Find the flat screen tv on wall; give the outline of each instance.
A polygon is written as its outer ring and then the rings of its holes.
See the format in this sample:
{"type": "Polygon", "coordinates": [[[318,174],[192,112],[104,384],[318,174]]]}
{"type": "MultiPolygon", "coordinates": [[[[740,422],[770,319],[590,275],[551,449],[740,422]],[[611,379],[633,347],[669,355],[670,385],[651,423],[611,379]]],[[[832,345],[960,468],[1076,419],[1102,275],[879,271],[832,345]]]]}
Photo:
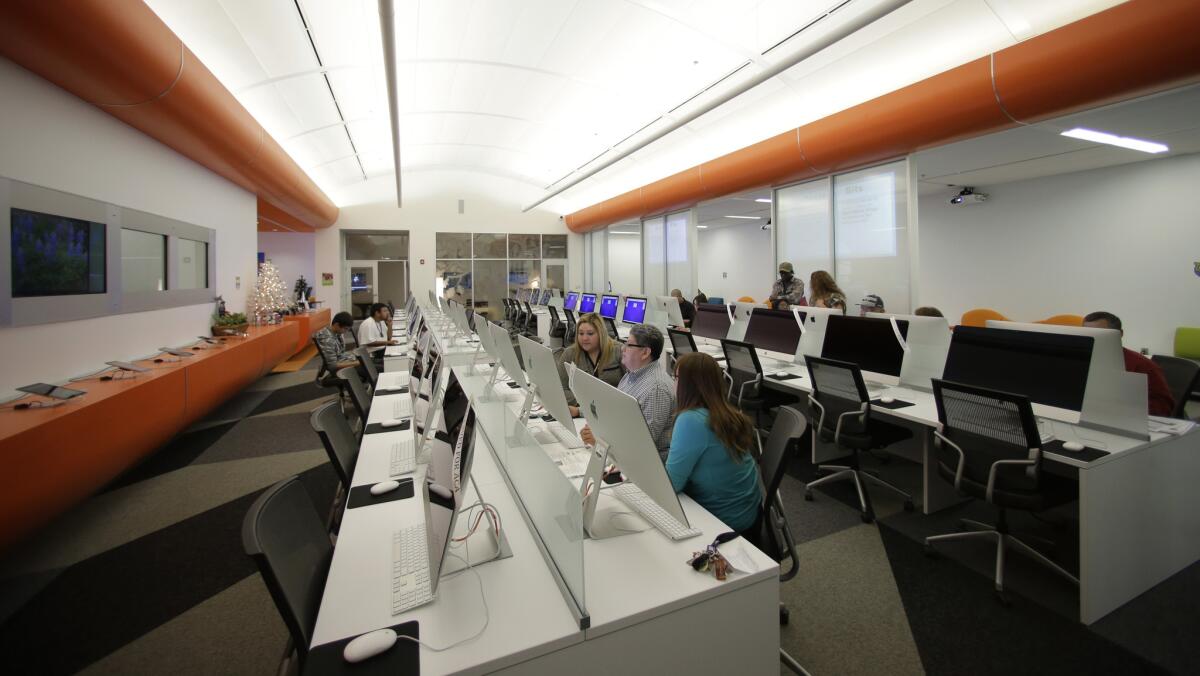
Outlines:
{"type": "Polygon", "coordinates": [[[91,294],[106,293],[106,224],[15,208],[11,208],[11,252],[12,294],[13,298],[28,297],[91,294]]]}

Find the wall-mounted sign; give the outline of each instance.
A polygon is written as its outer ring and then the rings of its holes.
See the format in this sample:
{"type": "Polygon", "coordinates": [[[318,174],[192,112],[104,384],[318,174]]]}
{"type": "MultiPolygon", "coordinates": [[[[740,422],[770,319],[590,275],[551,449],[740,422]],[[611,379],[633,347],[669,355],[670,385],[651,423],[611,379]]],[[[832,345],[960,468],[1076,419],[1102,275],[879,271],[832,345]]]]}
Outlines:
{"type": "Polygon", "coordinates": [[[333,273],[323,272],[321,275],[321,280],[322,286],[332,286],[334,277],[333,273]]]}

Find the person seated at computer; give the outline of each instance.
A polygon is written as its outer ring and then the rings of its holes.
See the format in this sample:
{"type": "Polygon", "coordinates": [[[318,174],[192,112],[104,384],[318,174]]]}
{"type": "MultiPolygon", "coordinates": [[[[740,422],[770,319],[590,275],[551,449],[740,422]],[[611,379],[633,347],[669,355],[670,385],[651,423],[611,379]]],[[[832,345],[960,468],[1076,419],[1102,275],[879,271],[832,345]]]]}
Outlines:
{"type": "Polygon", "coordinates": [[[794,266],[789,262],[781,262],[778,267],[779,279],[774,283],[768,303],[772,309],[787,309],[792,306],[802,306],[806,304],[804,296],[804,282],[794,277],[794,266]]]}
{"type": "Polygon", "coordinates": [[[913,314],[917,316],[930,317],[944,317],[944,315],[938,308],[931,306],[921,306],[914,310],[913,314]]]}
{"type": "Polygon", "coordinates": [[[813,271],[810,277],[810,290],[809,305],[822,308],[834,308],[841,309],[844,313],[846,309],[846,296],[829,273],[823,270],[813,271]]]}
{"type": "Polygon", "coordinates": [[[709,302],[707,295],[701,291],[698,290],[697,295],[693,298],[692,302],[693,306],[703,304],[708,304],[709,302]]]}
{"type": "Polygon", "coordinates": [[[349,366],[354,366],[358,365],[357,359],[353,353],[346,350],[342,337],[342,333],[353,328],[353,319],[349,312],[339,312],[333,317],[330,326],[323,328],[313,335],[326,364],[330,365],[334,370],[349,366]]]}
{"type": "Polygon", "coordinates": [[[621,352],[619,343],[610,337],[603,323],[603,319],[597,313],[587,313],[578,319],[574,343],[562,351],[559,357],[560,366],[559,372],[565,394],[573,416],[579,416],[576,399],[569,388],[566,368],[561,366],[569,363],[589,374],[615,387],[619,385],[625,371],[621,363],[621,352]]]}
{"type": "Polygon", "coordinates": [[[684,321],[685,327],[690,327],[691,323],[695,316],[695,309],[693,304],[685,300],[680,289],[672,289],[670,295],[676,299],[679,303],[681,316],[684,321]]]}
{"type": "MultiPolygon", "coordinates": [[[[638,403],[660,457],[665,460],[670,444],[671,427],[674,417],[675,395],[675,383],[659,361],[664,345],[664,339],[660,330],[652,325],[640,324],[634,326],[622,349],[621,362],[626,371],[617,388],[634,397],[638,403]]],[[[594,438],[589,428],[585,426],[581,432],[581,439],[588,445],[594,444],[594,438]]]]}
{"type": "Polygon", "coordinates": [[[869,313],[885,313],[886,311],[883,301],[879,295],[873,294],[868,294],[859,302],[860,316],[865,316],[869,313]]]}
{"type": "MultiPolygon", "coordinates": [[[[1126,372],[1143,373],[1147,376],[1148,396],[1148,414],[1158,416],[1170,416],[1174,409],[1175,402],[1161,368],[1151,360],[1136,352],[1127,348],[1123,348],[1124,363],[1126,372]]],[[[1123,336],[1122,321],[1110,312],[1098,311],[1084,316],[1083,327],[1119,330],[1123,336]]]]}
{"type": "Polygon", "coordinates": [[[666,467],[667,473],[676,492],[684,492],[733,530],[743,533],[752,541],[757,541],[757,526],[762,497],[757,463],[751,455],[754,438],[753,424],[746,415],[729,404],[725,396],[725,386],[721,368],[711,356],[703,353],[687,353],[676,362],[676,414],[666,467]]]}
{"type": "Polygon", "coordinates": [[[366,347],[376,361],[382,361],[383,349],[387,346],[398,344],[398,341],[390,339],[389,318],[389,311],[387,305],[376,302],[370,308],[370,316],[360,323],[357,335],[359,346],[366,347]]]}

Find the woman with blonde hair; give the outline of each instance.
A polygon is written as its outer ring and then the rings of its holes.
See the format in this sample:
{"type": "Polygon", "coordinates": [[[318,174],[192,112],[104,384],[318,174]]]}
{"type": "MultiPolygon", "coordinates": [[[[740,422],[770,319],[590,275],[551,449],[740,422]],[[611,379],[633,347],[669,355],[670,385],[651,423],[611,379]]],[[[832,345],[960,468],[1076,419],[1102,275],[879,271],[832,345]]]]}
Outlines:
{"type": "Polygon", "coordinates": [[[810,305],[816,307],[841,309],[844,313],[846,309],[846,297],[833,278],[827,271],[817,270],[810,275],[810,305]]]}
{"type": "Polygon", "coordinates": [[[588,313],[579,317],[576,328],[575,342],[562,351],[559,358],[560,366],[559,371],[565,393],[573,415],[577,415],[576,400],[569,388],[565,364],[569,363],[589,374],[606,382],[614,387],[618,386],[625,371],[621,363],[621,351],[615,340],[610,337],[600,316],[595,313],[588,313]]]}
{"type": "Polygon", "coordinates": [[[755,433],[750,418],[730,405],[726,397],[722,372],[714,358],[704,353],[688,353],[681,356],[676,365],[676,415],[666,467],[667,472],[676,492],[685,492],[732,529],[756,542],[762,497],[757,463],[751,454],[755,433]]]}

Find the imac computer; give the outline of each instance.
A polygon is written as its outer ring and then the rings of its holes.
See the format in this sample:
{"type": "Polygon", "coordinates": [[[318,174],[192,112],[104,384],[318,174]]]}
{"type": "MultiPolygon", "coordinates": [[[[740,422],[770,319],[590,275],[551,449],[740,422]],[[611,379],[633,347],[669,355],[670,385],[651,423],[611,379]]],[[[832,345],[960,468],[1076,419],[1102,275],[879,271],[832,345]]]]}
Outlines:
{"type": "Polygon", "coordinates": [[[908,321],[861,317],[849,317],[840,314],[828,315],[820,357],[857,364],[862,371],[895,379],[892,384],[898,383],[904,356],[903,341],[907,335],[908,321]]]}
{"type": "Polygon", "coordinates": [[[685,323],[681,313],[679,301],[672,296],[655,296],[655,304],[657,309],[664,313],[668,326],[684,327],[685,323]]]}
{"type": "Polygon", "coordinates": [[[551,437],[547,438],[534,434],[539,443],[562,443],[569,448],[583,448],[584,445],[573,423],[554,354],[551,349],[524,336],[518,337],[527,368],[527,375],[531,381],[531,387],[544,408],[554,419],[550,426],[551,437]]]}
{"type": "MultiPolygon", "coordinates": [[[[523,391],[528,392],[528,386],[522,366],[513,346],[508,331],[494,324],[491,327],[493,342],[499,361],[507,375],[515,385],[514,389],[518,388],[523,391]]],[[[493,371],[493,375],[488,392],[493,392],[498,369],[493,371]]],[[[503,400],[517,400],[521,397],[502,396],[503,400]]]]}
{"type": "Polygon", "coordinates": [[[1078,412],[1082,410],[1095,338],[1088,335],[1077,335],[1008,329],[958,326],[952,337],[942,379],[1028,396],[1033,403],[1078,412]]]}
{"type": "Polygon", "coordinates": [[[564,309],[575,311],[576,309],[580,294],[577,292],[568,292],[563,304],[564,309]]]}
{"type": "Polygon", "coordinates": [[[596,298],[596,294],[592,293],[583,293],[580,298],[578,311],[580,315],[595,312],[596,298]]]}
{"type": "Polygon", "coordinates": [[[801,326],[807,317],[803,309],[794,314],[791,310],[774,310],[761,307],[754,307],[744,338],[744,342],[750,343],[760,350],[786,354],[790,360],[796,353],[802,334],[801,326]]]}
{"type": "Polygon", "coordinates": [[[608,319],[616,320],[618,315],[619,296],[615,294],[603,294],[600,299],[599,313],[601,317],[608,319]]]}
{"type": "Polygon", "coordinates": [[[750,318],[754,309],[756,304],[752,302],[738,302],[734,304],[732,323],[728,336],[729,340],[744,341],[750,318]]]}
{"type": "Polygon", "coordinates": [[[624,305],[622,313],[622,322],[628,324],[639,324],[643,323],[645,319],[647,299],[642,297],[627,296],[624,305]]]}
{"type": "Polygon", "coordinates": [[[693,320],[691,330],[695,335],[713,340],[720,340],[728,338],[732,320],[732,313],[728,305],[722,304],[697,304],[696,309],[696,314],[693,320]]]}
{"type": "Polygon", "coordinates": [[[896,315],[877,313],[867,313],[866,317],[903,320],[909,324],[906,339],[907,348],[900,374],[900,383],[905,386],[927,392],[932,392],[932,379],[941,379],[943,374],[951,338],[951,333],[947,319],[940,317],[927,317],[911,315],[896,315]]]}

